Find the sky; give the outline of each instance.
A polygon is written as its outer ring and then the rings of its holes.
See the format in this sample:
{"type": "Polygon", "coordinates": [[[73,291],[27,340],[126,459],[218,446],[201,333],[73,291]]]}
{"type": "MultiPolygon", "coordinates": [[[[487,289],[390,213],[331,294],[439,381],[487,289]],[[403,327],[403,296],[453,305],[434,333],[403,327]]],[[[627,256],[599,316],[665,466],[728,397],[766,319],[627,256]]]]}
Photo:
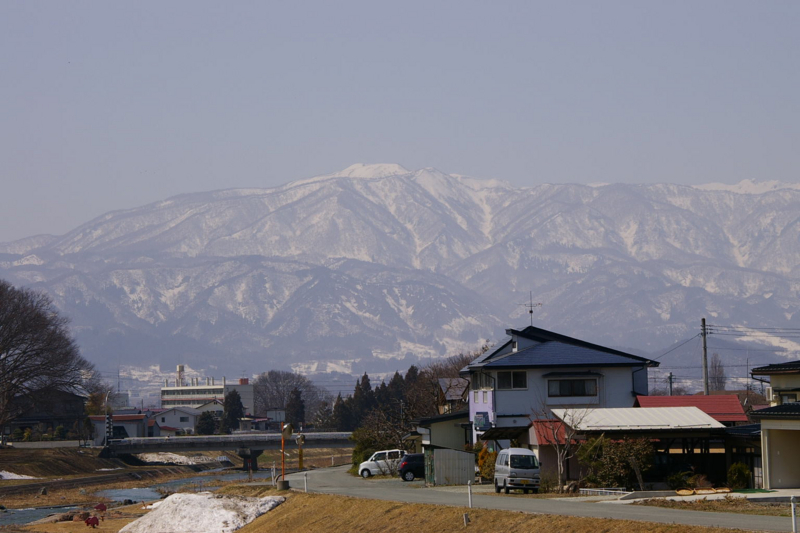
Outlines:
{"type": "Polygon", "coordinates": [[[505,180],[520,187],[544,183],[736,183],[744,179],[797,182],[800,159],[800,2],[683,1],[669,2],[469,2],[201,2],[33,2],[0,0],[0,243],[42,233],[60,235],[108,211],[139,206],[178,194],[237,187],[273,187],[295,179],[338,171],[354,163],[398,163],[411,170],[431,166],[445,172],[505,180]]]}

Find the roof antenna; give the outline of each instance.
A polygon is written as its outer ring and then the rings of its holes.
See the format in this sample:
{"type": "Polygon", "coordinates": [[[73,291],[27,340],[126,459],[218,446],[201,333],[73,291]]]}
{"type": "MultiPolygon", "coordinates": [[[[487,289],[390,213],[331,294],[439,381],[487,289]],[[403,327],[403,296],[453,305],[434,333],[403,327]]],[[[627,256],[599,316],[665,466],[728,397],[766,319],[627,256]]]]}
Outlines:
{"type": "Polygon", "coordinates": [[[533,309],[537,307],[542,307],[542,302],[534,303],[532,299],[532,291],[529,291],[529,303],[519,304],[527,308],[530,316],[531,326],[532,328],[533,324],[533,309]]]}

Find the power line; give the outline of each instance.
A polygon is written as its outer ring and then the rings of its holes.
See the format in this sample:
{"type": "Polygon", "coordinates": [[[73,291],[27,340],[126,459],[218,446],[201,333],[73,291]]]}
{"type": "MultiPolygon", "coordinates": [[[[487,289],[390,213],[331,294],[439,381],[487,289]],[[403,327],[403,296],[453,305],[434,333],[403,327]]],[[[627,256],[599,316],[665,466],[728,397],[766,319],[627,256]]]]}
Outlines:
{"type": "Polygon", "coordinates": [[[700,332],[694,336],[688,339],[677,346],[665,352],[657,357],[653,358],[653,360],[657,360],[675,350],[676,350],[691,341],[701,336],[700,332]]]}

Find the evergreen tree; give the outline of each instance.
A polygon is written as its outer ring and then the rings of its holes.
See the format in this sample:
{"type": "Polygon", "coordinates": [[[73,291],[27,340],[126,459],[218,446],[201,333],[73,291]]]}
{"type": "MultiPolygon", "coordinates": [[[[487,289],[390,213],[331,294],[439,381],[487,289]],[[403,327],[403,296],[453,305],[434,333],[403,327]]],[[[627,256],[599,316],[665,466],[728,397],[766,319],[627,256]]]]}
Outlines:
{"type": "Polygon", "coordinates": [[[233,430],[239,428],[239,419],[244,416],[244,408],[238,391],[232,389],[225,397],[223,403],[223,416],[220,422],[220,433],[229,434],[233,430]]]}
{"type": "Polygon", "coordinates": [[[333,411],[331,407],[327,402],[323,402],[319,407],[312,422],[316,430],[336,429],[333,420],[333,411]]]}
{"type": "Polygon", "coordinates": [[[216,422],[212,413],[207,411],[202,413],[198,419],[195,429],[195,433],[199,435],[210,435],[214,434],[216,427],[216,422]]]}
{"type": "Polygon", "coordinates": [[[332,418],[333,416],[333,427],[338,431],[352,431],[354,428],[352,413],[352,398],[343,399],[340,393],[337,397],[334,404],[332,418]]]}
{"type": "Polygon", "coordinates": [[[289,394],[286,406],[286,420],[294,427],[296,431],[300,431],[305,421],[305,404],[302,396],[302,392],[297,388],[293,388],[289,394]]]}

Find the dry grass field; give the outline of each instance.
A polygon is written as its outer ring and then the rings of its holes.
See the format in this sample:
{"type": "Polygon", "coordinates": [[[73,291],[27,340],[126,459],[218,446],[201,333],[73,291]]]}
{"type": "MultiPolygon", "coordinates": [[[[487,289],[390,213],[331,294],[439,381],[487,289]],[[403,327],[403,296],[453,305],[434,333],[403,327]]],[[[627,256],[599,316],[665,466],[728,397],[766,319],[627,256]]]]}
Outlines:
{"type": "MultiPolygon", "coordinates": [[[[474,530],[484,533],[518,531],[558,531],[562,533],[626,533],[641,532],[664,533],[731,533],[730,529],[684,526],[641,522],[559,516],[417,504],[410,504],[327,495],[289,492],[280,494],[288,497],[285,503],[241,529],[240,533],[271,533],[277,530],[286,533],[405,533],[411,528],[421,531],[432,531],[444,533],[474,530]],[[470,521],[465,528],[463,514],[468,513],[470,521]]],[[[96,531],[115,532],[145,512],[137,505],[112,510],[96,531]]],[[[38,533],[63,533],[89,530],[81,523],[53,523],[27,526],[0,531],[38,533]]],[[[247,496],[262,496],[278,494],[271,487],[234,485],[223,488],[219,492],[247,496]]]]}
{"type": "Polygon", "coordinates": [[[692,501],[677,501],[658,499],[646,500],[634,504],[684,510],[718,512],[736,513],[756,515],[791,517],[790,503],[756,503],[747,499],[728,496],[724,499],[714,500],[703,499],[692,501]]]}

